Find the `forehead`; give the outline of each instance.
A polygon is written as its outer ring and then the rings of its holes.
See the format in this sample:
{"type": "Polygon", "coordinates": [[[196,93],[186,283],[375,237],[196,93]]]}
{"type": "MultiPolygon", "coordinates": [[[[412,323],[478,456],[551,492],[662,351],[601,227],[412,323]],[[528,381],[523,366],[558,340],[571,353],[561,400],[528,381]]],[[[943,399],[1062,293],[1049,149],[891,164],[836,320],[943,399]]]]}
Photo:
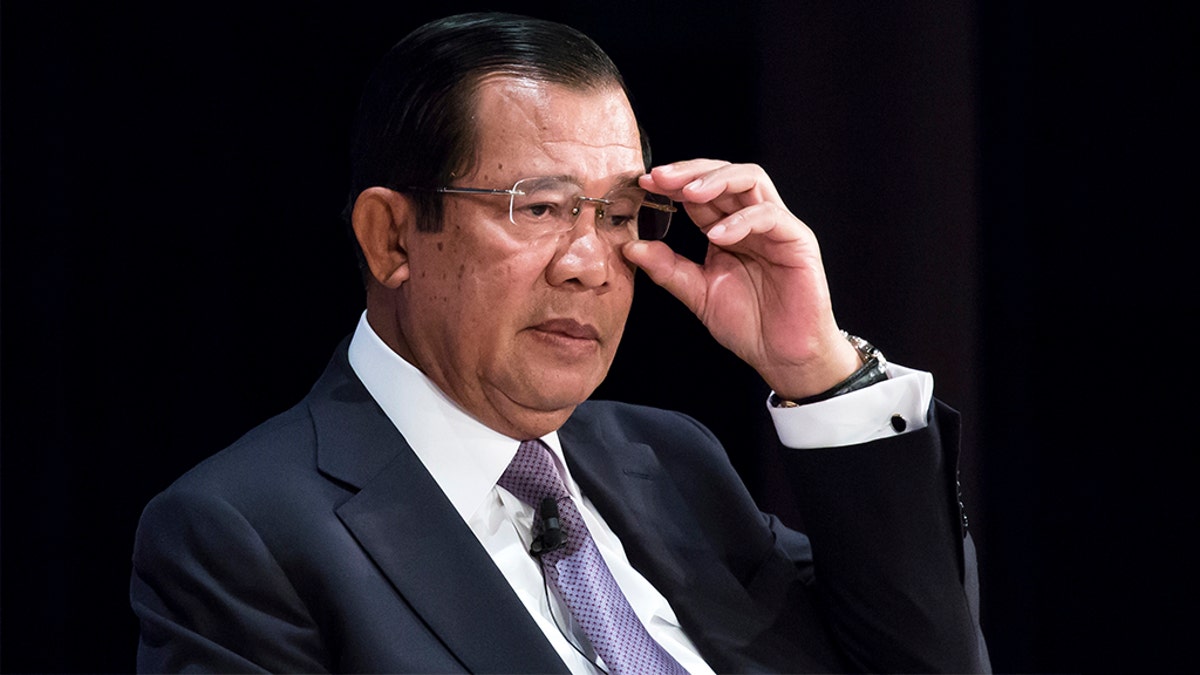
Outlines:
{"type": "Polygon", "coordinates": [[[512,76],[493,76],[482,81],[477,89],[475,113],[477,140],[473,180],[503,184],[533,176],[572,176],[584,184],[605,182],[642,173],[644,169],[636,120],[624,93],[616,86],[583,90],[512,76]]]}

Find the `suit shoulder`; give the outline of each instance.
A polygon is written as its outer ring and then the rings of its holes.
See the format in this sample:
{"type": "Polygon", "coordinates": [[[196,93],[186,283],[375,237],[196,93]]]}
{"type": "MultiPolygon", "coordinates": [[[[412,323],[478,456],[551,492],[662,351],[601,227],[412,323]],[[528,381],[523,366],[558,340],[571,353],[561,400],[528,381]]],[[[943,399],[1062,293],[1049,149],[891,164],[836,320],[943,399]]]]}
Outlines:
{"type": "Polygon", "coordinates": [[[309,542],[335,520],[334,509],[353,494],[344,487],[325,478],[317,468],[317,444],[313,421],[306,404],[302,403],[256,427],[235,442],[191,468],[148,502],[138,522],[135,554],[146,560],[154,549],[169,551],[201,549],[211,545],[233,550],[235,540],[254,550],[259,539],[271,550],[302,552],[309,542]]]}
{"type": "Polygon", "coordinates": [[[200,492],[208,494],[233,496],[242,493],[253,493],[288,484],[284,478],[314,472],[316,464],[316,444],[313,422],[306,402],[301,402],[290,409],[267,420],[249,431],[229,446],[202,460],[172,483],[165,492],[200,492]]]}

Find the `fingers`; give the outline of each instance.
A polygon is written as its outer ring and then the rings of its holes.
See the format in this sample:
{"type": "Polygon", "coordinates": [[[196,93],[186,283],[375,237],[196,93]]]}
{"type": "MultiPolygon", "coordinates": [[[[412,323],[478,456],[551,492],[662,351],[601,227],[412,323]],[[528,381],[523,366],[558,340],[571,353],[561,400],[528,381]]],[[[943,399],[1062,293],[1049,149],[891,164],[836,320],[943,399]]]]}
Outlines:
{"type": "MultiPolygon", "coordinates": [[[[781,207],[769,202],[748,207],[719,221],[707,230],[706,235],[711,243],[722,248],[732,248],[753,235],[761,236],[761,243],[753,248],[767,252],[763,246],[772,247],[768,257],[774,263],[790,268],[804,261],[787,254],[779,255],[785,251],[801,252],[814,243],[806,226],[781,207]]],[[[704,267],[674,252],[663,242],[636,241],[628,244],[621,250],[625,258],[646,272],[654,282],[665,288],[698,315],[703,308],[707,283],[704,267]]]]}
{"type": "Polygon", "coordinates": [[[641,184],[646,190],[669,196],[673,199],[688,204],[714,204],[729,214],[731,207],[742,207],[766,201],[781,202],[775,187],[763,169],[755,164],[733,164],[719,160],[697,159],[656,167],[641,179],[641,184]]]}
{"type": "Polygon", "coordinates": [[[752,235],[762,235],[767,241],[777,244],[799,242],[807,236],[808,230],[806,225],[781,206],[771,202],[766,202],[746,207],[712,224],[704,233],[712,244],[725,248],[731,247],[752,235]]]}
{"type": "Polygon", "coordinates": [[[667,194],[682,201],[682,189],[705,174],[731,165],[727,161],[700,159],[694,159],[655,167],[646,175],[642,177],[642,185],[649,190],[663,194],[667,194]]]}

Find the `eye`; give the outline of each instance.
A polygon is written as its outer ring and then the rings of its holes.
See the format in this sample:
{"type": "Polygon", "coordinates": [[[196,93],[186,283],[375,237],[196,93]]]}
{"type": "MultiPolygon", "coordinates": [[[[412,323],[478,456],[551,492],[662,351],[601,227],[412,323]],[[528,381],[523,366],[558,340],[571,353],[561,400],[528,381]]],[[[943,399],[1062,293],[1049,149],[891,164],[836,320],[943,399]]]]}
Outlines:
{"type": "Polygon", "coordinates": [[[605,219],[606,223],[615,228],[629,228],[634,227],[637,221],[637,214],[628,215],[621,213],[610,213],[606,212],[605,219]]]}
{"type": "Polygon", "coordinates": [[[615,199],[610,198],[611,203],[604,207],[603,220],[606,226],[631,229],[635,227],[638,219],[638,212],[639,204],[634,200],[622,196],[615,199]]]}
{"type": "Polygon", "coordinates": [[[515,189],[521,190],[520,194],[515,195],[512,204],[513,221],[537,226],[552,221],[567,219],[568,199],[574,186],[552,179],[530,179],[518,183],[515,189]]]}
{"type": "Polygon", "coordinates": [[[541,220],[553,218],[555,217],[559,209],[558,205],[552,202],[533,202],[535,203],[524,204],[514,208],[514,215],[525,219],[534,220],[541,220]]]}

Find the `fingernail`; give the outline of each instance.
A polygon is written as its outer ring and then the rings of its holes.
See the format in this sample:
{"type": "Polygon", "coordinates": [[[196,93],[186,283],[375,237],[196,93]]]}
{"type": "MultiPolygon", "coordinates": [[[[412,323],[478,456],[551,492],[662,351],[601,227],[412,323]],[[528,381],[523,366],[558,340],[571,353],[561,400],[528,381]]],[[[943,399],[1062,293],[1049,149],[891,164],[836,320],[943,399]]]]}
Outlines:
{"type": "Polygon", "coordinates": [[[703,179],[696,179],[684,187],[685,190],[699,190],[703,183],[703,179]]]}
{"type": "Polygon", "coordinates": [[[726,226],[722,224],[723,225],[717,225],[710,229],[707,233],[708,238],[712,239],[714,238],[718,238],[724,235],[726,231],[726,226]]]}

